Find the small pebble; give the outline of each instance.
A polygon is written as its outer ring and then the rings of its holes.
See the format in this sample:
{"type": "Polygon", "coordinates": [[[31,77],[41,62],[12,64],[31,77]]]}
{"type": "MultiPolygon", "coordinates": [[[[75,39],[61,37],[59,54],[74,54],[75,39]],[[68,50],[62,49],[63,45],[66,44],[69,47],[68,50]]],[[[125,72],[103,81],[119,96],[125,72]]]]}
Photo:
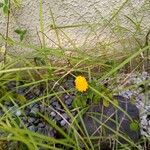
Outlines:
{"type": "Polygon", "coordinates": [[[65,95],[64,98],[66,101],[70,96],[69,95],[65,95]]]}
{"type": "Polygon", "coordinates": [[[37,130],[35,126],[29,126],[28,129],[32,131],[36,131],[37,130]]]}
{"type": "Polygon", "coordinates": [[[56,122],[57,121],[59,121],[63,118],[61,116],[57,114],[55,117],[56,122]]]}
{"type": "Polygon", "coordinates": [[[33,123],[35,120],[36,119],[32,117],[31,116],[28,120],[29,123],[33,123]]]}
{"type": "Polygon", "coordinates": [[[60,104],[57,102],[53,102],[52,105],[54,108],[59,109],[61,108],[60,104]]]}
{"type": "Polygon", "coordinates": [[[55,117],[56,115],[56,113],[54,112],[52,112],[50,113],[52,117],[55,117]]]}
{"type": "Polygon", "coordinates": [[[21,111],[19,110],[17,110],[15,114],[16,116],[20,116],[21,115],[21,111]]]}
{"type": "Polygon", "coordinates": [[[66,125],[66,121],[65,120],[61,120],[60,124],[61,126],[65,126],[66,125]]]}
{"type": "Polygon", "coordinates": [[[70,105],[71,105],[72,101],[72,98],[70,96],[66,101],[65,99],[65,104],[70,105]]]}
{"type": "Polygon", "coordinates": [[[46,126],[45,125],[44,123],[40,123],[39,122],[38,127],[42,128],[46,126]]]}

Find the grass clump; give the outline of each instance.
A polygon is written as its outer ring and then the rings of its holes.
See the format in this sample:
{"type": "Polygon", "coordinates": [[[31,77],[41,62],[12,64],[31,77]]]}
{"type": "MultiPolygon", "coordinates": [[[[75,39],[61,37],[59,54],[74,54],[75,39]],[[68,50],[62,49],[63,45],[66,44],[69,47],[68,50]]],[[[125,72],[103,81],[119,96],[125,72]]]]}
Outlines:
{"type": "MultiPolygon", "coordinates": [[[[3,66],[0,72],[1,76],[1,109],[4,113],[1,117],[0,130],[1,128],[1,141],[8,141],[18,149],[22,147],[28,147],[25,149],[39,149],[40,147],[46,149],[81,149],[84,147],[87,149],[97,149],[98,143],[91,140],[99,138],[103,141],[105,138],[104,136],[98,137],[89,135],[84,124],[83,116],[91,104],[98,103],[102,98],[104,107],[108,107],[112,104],[117,109],[121,110],[126,115],[130,118],[130,115],[119,107],[116,101],[112,100],[113,91],[110,92],[103,84],[100,84],[101,81],[107,79],[108,77],[115,76],[132,60],[135,58],[138,58],[140,53],[146,51],[148,47],[144,47],[143,49],[140,49],[123,60],[120,64],[116,63],[117,65],[113,67],[108,65],[104,65],[100,66],[92,65],[87,61],[84,61],[70,66],[67,64],[63,67],[52,64],[47,65],[47,63],[42,64],[38,65],[34,62],[28,62],[30,61],[25,59],[13,60],[12,58],[11,62],[4,65],[3,66]],[[44,112],[38,111],[36,115],[42,120],[45,124],[54,128],[57,133],[56,137],[54,136],[44,134],[30,130],[28,126],[24,125],[23,118],[26,108],[30,106],[39,103],[46,108],[50,108],[52,109],[48,112],[45,110],[44,112]],[[80,74],[84,75],[88,82],[89,89],[83,93],[77,92],[74,85],[75,76],[80,75],[80,74]],[[51,107],[51,103],[53,98],[54,98],[60,103],[62,111],[64,111],[68,115],[70,119],[66,118],[56,109],[52,108],[51,107]],[[56,122],[50,117],[51,111],[58,115],[62,117],[67,125],[67,129],[56,122]],[[72,96],[73,104],[71,110],[66,105],[64,101],[64,95],[72,96]],[[13,106],[10,110],[4,105],[7,101],[13,103],[13,106]],[[40,92],[36,94],[32,92],[34,88],[40,90],[40,92]],[[104,70],[102,72],[98,72],[92,71],[96,69],[104,70]],[[18,94],[19,89],[24,91],[18,94]],[[69,86],[67,82],[71,82],[69,86]],[[16,116],[21,113],[21,116],[16,116]],[[20,65],[18,67],[18,61],[20,65]],[[20,62],[23,60],[24,63],[20,62]],[[11,110],[13,108],[15,110],[11,110]],[[15,141],[17,142],[10,142],[15,141]]],[[[131,140],[127,140],[127,137],[119,133],[116,137],[121,137],[125,138],[128,142],[127,148],[132,147],[136,147],[137,149],[141,149],[131,140]]],[[[130,126],[135,129],[135,123],[133,122],[130,126]]],[[[108,138],[108,141],[117,139],[113,137],[108,138]]],[[[33,117],[35,115],[34,112],[29,112],[29,116],[33,113],[33,117]]],[[[27,120],[28,116],[26,113],[25,117],[27,120]]],[[[107,128],[107,125],[103,124],[103,126],[107,128]]],[[[116,134],[116,130],[112,132],[116,134]]],[[[46,132],[50,132],[50,128],[49,130],[46,132]]],[[[98,122],[101,120],[97,120],[98,122]]]]}
{"type": "MultiPolygon", "coordinates": [[[[80,24],[61,26],[58,25],[53,12],[53,8],[50,8],[50,14],[52,21],[50,28],[56,35],[57,42],[51,40],[46,34],[43,11],[43,0],[40,0],[40,7],[39,11],[40,21],[40,30],[38,34],[42,35],[40,39],[40,43],[37,45],[26,43],[26,38],[27,30],[19,28],[15,30],[19,37],[19,42],[9,36],[10,26],[10,19],[13,7],[21,7],[20,1],[9,1],[0,2],[0,6],[3,10],[5,14],[7,24],[6,29],[6,34],[0,34],[0,40],[3,46],[0,49],[1,58],[0,67],[0,141],[1,149],[35,150],[40,149],[57,149],[74,150],[87,149],[85,150],[105,149],[105,145],[109,149],[139,149],[143,148],[148,149],[149,145],[149,140],[140,139],[136,142],[128,135],[139,130],[140,124],[138,119],[133,119],[126,109],[121,106],[118,99],[113,96],[120,92],[119,88],[111,88],[117,86],[116,81],[121,73],[129,75],[136,72],[141,72],[145,71],[149,72],[149,51],[150,47],[149,40],[149,31],[145,34],[145,29],[142,28],[142,23],[143,17],[139,20],[132,14],[131,16],[123,15],[132,25],[133,30],[124,27],[120,21],[119,16],[122,15],[121,12],[127,4],[131,4],[127,0],[113,13],[107,19],[102,16],[100,22],[91,24],[84,19],[84,23],[80,24]],[[78,47],[72,39],[66,34],[65,29],[84,28],[90,29],[82,46],[78,47]],[[109,30],[114,40],[105,40],[96,44],[93,48],[87,49],[86,46],[89,36],[94,34],[96,39],[99,39],[99,32],[96,31],[100,28],[100,35],[106,30],[109,30]],[[84,119],[87,112],[91,115],[94,123],[99,125],[92,134],[90,134],[84,119]],[[121,124],[118,120],[119,116],[118,114],[122,114],[129,122],[130,133],[126,134],[120,129],[121,124]],[[17,56],[7,50],[16,48],[21,49],[30,49],[32,52],[17,56]],[[63,47],[61,41],[63,37],[71,45],[71,49],[63,47]],[[102,107],[94,113],[95,106],[92,112],[88,112],[93,106],[98,104],[102,107]],[[53,47],[49,46],[46,42],[47,37],[56,45],[53,47]],[[105,110],[114,110],[109,116],[104,114],[105,110]],[[139,38],[140,33],[145,35],[145,40],[139,38]],[[113,79],[108,86],[106,80],[113,79]],[[102,131],[98,135],[94,135],[98,130],[102,131]],[[108,122],[116,126],[112,128],[108,122]],[[111,115],[116,115],[114,120],[111,115]],[[119,51],[117,48],[119,45],[119,51]]],[[[135,89],[142,85],[147,86],[149,80],[133,85],[124,87],[124,83],[126,78],[122,77],[120,86],[123,86],[123,90],[128,89],[135,89]]],[[[146,0],[142,7],[147,6],[146,0]]],[[[92,129],[95,125],[90,123],[92,129]]],[[[123,98],[123,103],[127,100],[123,98]]],[[[129,105],[132,105],[131,100],[129,105]]]]}

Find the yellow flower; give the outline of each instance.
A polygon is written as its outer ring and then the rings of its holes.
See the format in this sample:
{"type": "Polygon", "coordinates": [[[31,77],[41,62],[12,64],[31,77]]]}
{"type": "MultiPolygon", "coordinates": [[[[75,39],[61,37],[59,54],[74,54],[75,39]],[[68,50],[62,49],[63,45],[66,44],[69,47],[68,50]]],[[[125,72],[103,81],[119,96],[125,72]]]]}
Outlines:
{"type": "Polygon", "coordinates": [[[88,88],[88,84],[85,78],[86,77],[81,76],[77,76],[75,80],[75,87],[78,91],[82,92],[87,90],[88,88]]]}

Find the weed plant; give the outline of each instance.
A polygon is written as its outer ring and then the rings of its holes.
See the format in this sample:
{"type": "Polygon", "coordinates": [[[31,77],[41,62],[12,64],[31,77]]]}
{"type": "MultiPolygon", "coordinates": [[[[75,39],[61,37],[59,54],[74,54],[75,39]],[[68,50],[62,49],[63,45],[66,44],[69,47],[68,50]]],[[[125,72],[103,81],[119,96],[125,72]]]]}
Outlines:
{"type": "MultiPolygon", "coordinates": [[[[25,40],[28,30],[19,28],[14,31],[18,34],[20,41],[17,41],[9,37],[10,24],[10,20],[12,8],[21,7],[21,0],[3,0],[5,1],[0,1],[1,13],[4,13],[6,20],[6,34],[0,34],[0,40],[1,46],[0,53],[1,57],[0,68],[0,112],[2,109],[5,113],[0,118],[0,149],[6,149],[7,145],[9,145],[9,149],[28,150],[48,149],[57,150],[63,149],[68,150],[83,150],[81,149],[91,150],[100,149],[99,147],[104,140],[105,139],[113,150],[118,149],[148,149],[149,142],[149,138],[145,140],[143,139],[136,143],[127,137],[115,131],[113,131],[115,135],[124,139],[128,144],[122,144],[117,140],[116,136],[107,137],[101,136],[98,137],[89,135],[85,127],[83,120],[83,115],[90,106],[87,102],[88,98],[94,100],[96,104],[102,98],[104,106],[111,104],[115,106],[118,110],[124,111],[117,105],[118,104],[109,97],[117,91],[110,91],[101,84],[102,81],[111,78],[116,78],[121,73],[130,73],[146,71],[149,72],[150,61],[149,52],[150,46],[149,39],[150,29],[143,27],[144,15],[138,20],[135,14],[128,16],[124,16],[121,12],[126,6],[131,4],[129,0],[125,0],[120,7],[111,14],[108,19],[100,15],[100,22],[94,23],[88,23],[83,17],[84,23],[62,26],[57,25],[53,8],[50,8],[50,14],[52,21],[50,29],[55,32],[57,38],[56,47],[49,47],[46,42],[46,38],[51,38],[46,36],[46,28],[44,23],[43,10],[43,0],[40,0],[39,4],[40,28],[39,34],[41,35],[39,45],[30,44],[26,44],[25,40]],[[43,120],[45,122],[51,126],[59,133],[59,137],[52,137],[41,134],[37,132],[30,131],[23,123],[22,119],[18,116],[14,117],[13,111],[9,111],[3,104],[4,101],[8,101],[16,105],[19,103],[19,107],[14,111],[20,111],[23,115],[24,109],[30,105],[40,102],[49,107],[49,102],[46,100],[56,97],[58,101],[62,104],[63,108],[72,120],[68,124],[68,129],[66,131],[45,114],[38,112],[38,114],[43,120]],[[14,91],[20,88],[29,88],[37,87],[42,84],[44,85],[44,93],[41,95],[29,101],[23,96],[14,94],[12,91],[8,91],[6,87],[12,80],[19,84],[13,89],[14,91]],[[61,87],[65,79],[70,75],[74,80],[79,74],[85,77],[88,83],[88,91],[80,92],[74,87],[58,91],[57,88],[61,87]],[[64,29],[73,29],[75,28],[88,28],[90,31],[82,47],[78,47],[66,33],[64,29]],[[110,31],[112,36],[116,38],[114,41],[98,43],[93,49],[84,49],[88,39],[91,34],[95,34],[95,38],[99,40],[99,37],[106,29],[110,31]],[[73,106],[77,113],[74,117],[71,112],[61,100],[62,94],[73,92],[76,95],[74,99],[73,106]],[[17,56],[8,51],[15,47],[23,49],[30,49],[30,52],[17,56]],[[72,48],[68,49],[61,46],[61,34],[71,44],[72,48]],[[119,18],[120,15],[126,19],[132,27],[132,30],[123,26],[119,18]],[[101,29],[101,33],[97,33],[97,29],[101,29]],[[118,44],[121,50],[116,49],[118,44]],[[93,142],[93,139],[98,139],[97,142],[93,142]],[[144,39],[139,38],[143,34],[144,39]],[[23,84],[19,85],[20,80],[23,84]],[[140,147],[143,143],[144,147],[140,147]]],[[[150,6],[149,0],[145,0],[138,13],[141,11],[148,13],[150,6]]],[[[126,89],[131,88],[137,88],[138,85],[126,87],[126,89]]],[[[123,112],[130,118],[126,111],[123,112]]],[[[132,124],[134,129],[136,125],[132,124]]]]}

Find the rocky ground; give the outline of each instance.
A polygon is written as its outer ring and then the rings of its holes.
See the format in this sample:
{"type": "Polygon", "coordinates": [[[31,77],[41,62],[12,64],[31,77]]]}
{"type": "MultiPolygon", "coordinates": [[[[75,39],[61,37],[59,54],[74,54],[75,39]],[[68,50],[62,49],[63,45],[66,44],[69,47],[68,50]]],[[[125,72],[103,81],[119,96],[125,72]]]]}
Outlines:
{"type": "Polygon", "coordinates": [[[140,74],[139,73],[135,74],[130,74],[128,77],[126,74],[126,78],[124,82],[125,85],[124,86],[129,86],[140,85],[133,88],[127,90],[123,90],[123,87],[123,86],[118,87],[116,88],[121,89],[121,87],[123,91],[119,92],[119,96],[120,95],[129,99],[134,99],[136,105],[139,110],[140,115],[141,131],[141,135],[148,137],[150,134],[150,75],[146,72],[144,72],[140,74]]]}
{"type": "MultiPolygon", "coordinates": [[[[54,96],[49,98],[45,98],[45,99],[29,105],[22,110],[18,110],[20,103],[19,105],[17,98],[15,101],[15,105],[12,101],[4,100],[2,103],[6,110],[7,110],[13,114],[13,117],[18,116],[22,121],[23,122],[19,124],[22,128],[22,124],[26,127],[30,130],[35,132],[42,133],[42,134],[54,137],[56,136],[56,131],[41,118],[38,114],[39,113],[40,113],[47,116],[54,121],[58,125],[65,129],[67,126],[67,122],[69,122],[70,118],[65,111],[63,107],[56,96],[54,96]]],[[[8,91],[14,94],[14,93],[26,99],[27,101],[28,102],[38,98],[44,96],[46,91],[45,90],[44,85],[41,84],[36,87],[30,88],[32,87],[25,87],[17,88],[16,90],[16,86],[23,85],[22,81],[18,83],[15,81],[11,81],[6,85],[7,91],[8,91]]],[[[72,103],[74,94],[72,93],[68,93],[67,95],[65,92],[62,96],[62,100],[65,105],[72,113],[72,114],[76,113],[72,110],[72,103]]],[[[71,88],[74,86],[73,83],[73,79],[65,79],[65,81],[63,81],[64,84],[60,86],[56,86],[55,88],[55,92],[59,91],[63,91],[65,89],[71,88]]],[[[5,112],[1,109],[0,109],[0,115],[1,117],[4,113],[5,112]]]]}
{"type": "MultiPolygon", "coordinates": [[[[22,105],[15,98],[15,103],[10,101],[6,99],[2,102],[3,105],[8,111],[12,113],[14,118],[17,116],[23,121],[19,123],[21,128],[23,125],[29,129],[29,130],[53,137],[57,137],[56,131],[41,118],[38,113],[43,114],[50,118],[59,126],[66,130],[70,121],[70,117],[67,114],[62,105],[58,100],[57,96],[53,96],[27,106],[22,110],[17,109],[22,105]]],[[[110,89],[116,90],[116,94],[121,96],[127,99],[135,99],[135,103],[140,113],[140,129],[142,135],[148,137],[150,134],[150,82],[149,84],[150,77],[148,73],[144,72],[140,74],[137,73],[125,75],[121,75],[114,81],[116,82],[113,86],[114,78],[106,81],[102,81],[104,85],[105,85],[110,89]],[[125,87],[134,86],[135,84],[135,88],[125,90],[125,87]]],[[[48,91],[45,91],[45,85],[41,84],[35,87],[24,87],[16,88],[16,86],[25,84],[22,82],[10,81],[6,86],[7,91],[17,95],[22,96],[28,101],[30,101],[42,96],[48,91]]],[[[76,113],[71,105],[73,101],[75,96],[75,92],[70,92],[68,93],[62,94],[61,99],[63,103],[71,112],[74,116],[76,113]]],[[[69,77],[64,80],[61,85],[56,85],[56,91],[62,91],[65,89],[69,89],[74,87],[74,79],[69,77]]],[[[5,110],[0,109],[0,116],[7,112],[3,111],[5,110]]]]}

